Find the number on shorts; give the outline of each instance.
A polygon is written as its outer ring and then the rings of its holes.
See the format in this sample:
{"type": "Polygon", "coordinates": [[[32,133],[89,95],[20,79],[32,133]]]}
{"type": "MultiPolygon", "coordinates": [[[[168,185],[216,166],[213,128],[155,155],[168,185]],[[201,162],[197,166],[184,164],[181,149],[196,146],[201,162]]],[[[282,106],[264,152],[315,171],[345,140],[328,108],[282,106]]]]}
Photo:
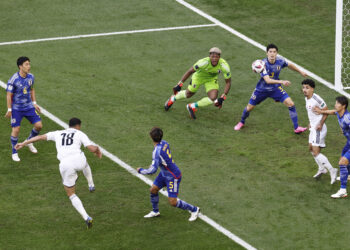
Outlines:
{"type": "Polygon", "coordinates": [[[75,133],[71,133],[67,134],[65,133],[60,134],[62,135],[62,146],[66,146],[64,145],[68,146],[73,144],[73,138],[75,133]]]}

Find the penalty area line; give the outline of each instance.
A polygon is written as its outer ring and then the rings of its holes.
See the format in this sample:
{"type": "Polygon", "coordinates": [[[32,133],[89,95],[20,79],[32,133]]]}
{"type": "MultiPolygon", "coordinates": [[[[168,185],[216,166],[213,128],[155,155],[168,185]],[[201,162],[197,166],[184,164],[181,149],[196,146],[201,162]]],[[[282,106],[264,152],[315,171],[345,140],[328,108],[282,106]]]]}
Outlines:
{"type": "MultiPolygon", "coordinates": [[[[257,250],[253,247],[216,222],[212,219],[200,212],[199,214],[199,218],[215,229],[223,234],[240,245],[250,250],[257,250]]],[[[147,177],[138,173],[135,169],[102,147],[92,141],[96,145],[100,148],[103,155],[111,160],[116,163],[127,171],[134,176],[138,178],[150,186],[153,184],[153,181],[147,177]]],[[[54,122],[65,129],[69,127],[67,123],[64,122],[41,106],[40,105],[41,113],[54,122]]],[[[6,84],[0,80],[0,87],[6,89],[6,84]]],[[[160,193],[168,198],[167,192],[163,190],[160,190],[160,193]]]]}
{"type": "Polygon", "coordinates": [[[96,37],[112,36],[116,35],[133,34],[137,33],[156,32],[165,31],[178,30],[191,29],[209,27],[217,26],[217,24],[211,23],[213,24],[192,25],[184,26],[170,27],[160,28],[156,28],[137,30],[123,31],[113,32],[103,33],[89,34],[81,35],[67,36],[59,37],[45,38],[26,40],[17,41],[3,42],[0,43],[0,46],[10,45],[23,44],[29,43],[44,42],[49,41],[66,40],[96,37]]]}

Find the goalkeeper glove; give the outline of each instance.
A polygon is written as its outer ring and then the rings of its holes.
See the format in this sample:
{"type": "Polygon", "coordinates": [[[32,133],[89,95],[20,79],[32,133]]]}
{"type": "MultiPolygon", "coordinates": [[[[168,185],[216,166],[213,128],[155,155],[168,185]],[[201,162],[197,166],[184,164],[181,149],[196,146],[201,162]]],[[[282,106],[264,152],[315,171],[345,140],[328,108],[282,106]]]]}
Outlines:
{"type": "Polygon", "coordinates": [[[173,91],[175,95],[180,91],[182,86],[183,86],[183,82],[181,80],[173,89],[173,91]]]}
{"type": "Polygon", "coordinates": [[[226,101],[226,95],[224,94],[222,94],[221,97],[215,100],[214,105],[220,109],[221,108],[224,101],[225,99],[226,101]]]}

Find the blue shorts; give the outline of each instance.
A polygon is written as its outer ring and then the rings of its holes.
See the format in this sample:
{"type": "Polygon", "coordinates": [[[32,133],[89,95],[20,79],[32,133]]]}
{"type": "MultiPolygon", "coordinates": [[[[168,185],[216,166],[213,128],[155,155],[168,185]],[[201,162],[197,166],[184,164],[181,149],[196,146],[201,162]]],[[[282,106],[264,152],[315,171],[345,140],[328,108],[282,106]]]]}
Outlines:
{"type": "Polygon", "coordinates": [[[165,186],[167,186],[168,197],[177,198],[179,190],[179,186],[181,181],[181,177],[178,179],[175,178],[171,176],[163,176],[162,173],[159,173],[159,174],[154,181],[153,185],[157,186],[160,189],[164,187],[165,186]]]}
{"type": "Polygon", "coordinates": [[[271,91],[266,91],[262,92],[255,89],[249,101],[249,104],[256,106],[267,98],[273,98],[275,101],[283,103],[285,99],[287,99],[289,96],[285,90],[280,86],[275,90],[271,91]]]}
{"type": "Polygon", "coordinates": [[[341,156],[347,158],[350,163],[350,145],[348,142],[344,147],[342,151],[342,152],[341,156]]]}
{"type": "Polygon", "coordinates": [[[21,122],[24,116],[31,124],[35,124],[37,122],[41,121],[40,115],[39,115],[35,109],[36,108],[32,108],[32,109],[21,111],[13,109],[12,112],[11,123],[11,127],[16,127],[20,126],[21,122]]]}

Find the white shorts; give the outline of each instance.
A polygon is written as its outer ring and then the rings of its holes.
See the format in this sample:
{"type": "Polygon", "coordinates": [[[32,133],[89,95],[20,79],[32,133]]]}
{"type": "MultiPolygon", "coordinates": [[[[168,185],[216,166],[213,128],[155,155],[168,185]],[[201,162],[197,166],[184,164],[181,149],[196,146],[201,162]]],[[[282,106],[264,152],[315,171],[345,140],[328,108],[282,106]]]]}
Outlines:
{"type": "Polygon", "coordinates": [[[78,177],[78,176],[77,172],[80,171],[84,170],[88,165],[86,158],[84,154],[80,154],[80,155],[71,156],[63,159],[60,163],[59,166],[60,173],[62,178],[63,185],[69,187],[75,186],[76,181],[78,177]]]}
{"type": "Polygon", "coordinates": [[[325,140],[325,138],[327,134],[327,128],[325,124],[324,124],[321,130],[322,131],[317,130],[314,128],[310,128],[309,131],[310,131],[309,138],[309,144],[312,144],[312,146],[325,147],[326,147],[325,140]]]}

